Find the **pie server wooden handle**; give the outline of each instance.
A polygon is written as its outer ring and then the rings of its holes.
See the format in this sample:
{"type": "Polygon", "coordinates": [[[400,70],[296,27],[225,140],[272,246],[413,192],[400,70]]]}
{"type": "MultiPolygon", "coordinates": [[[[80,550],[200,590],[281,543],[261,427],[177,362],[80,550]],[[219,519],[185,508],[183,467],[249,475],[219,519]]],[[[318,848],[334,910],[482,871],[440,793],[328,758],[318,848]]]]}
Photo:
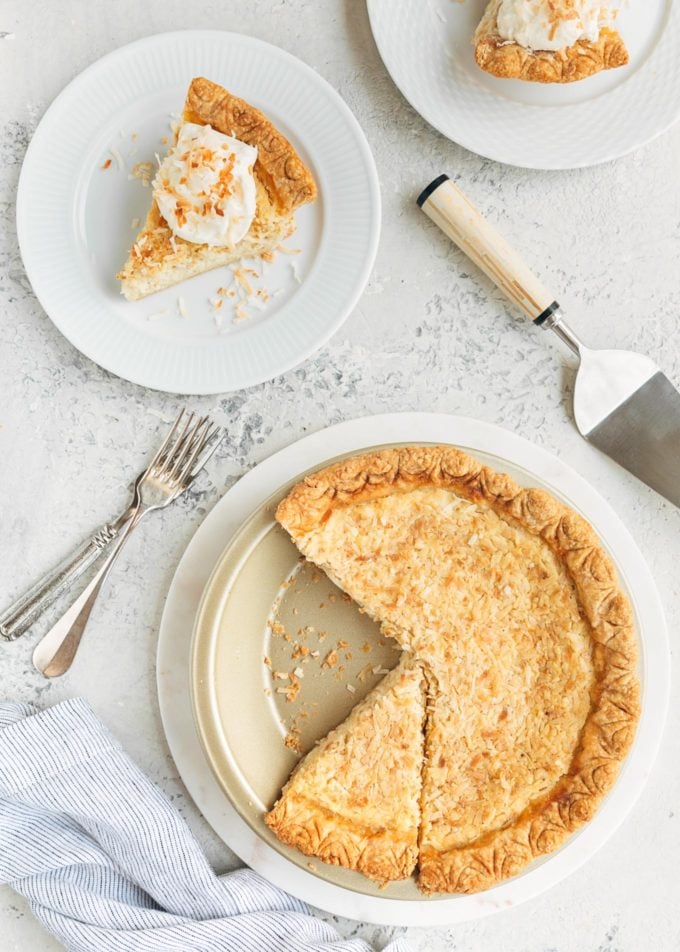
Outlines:
{"type": "Polygon", "coordinates": [[[537,324],[542,324],[559,306],[552,294],[533,273],[521,257],[485,219],[459,188],[445,175],[441,175],[426,187],[416,201],[422,209],[474,263],[478,265],[509,299],[537,324]]]}

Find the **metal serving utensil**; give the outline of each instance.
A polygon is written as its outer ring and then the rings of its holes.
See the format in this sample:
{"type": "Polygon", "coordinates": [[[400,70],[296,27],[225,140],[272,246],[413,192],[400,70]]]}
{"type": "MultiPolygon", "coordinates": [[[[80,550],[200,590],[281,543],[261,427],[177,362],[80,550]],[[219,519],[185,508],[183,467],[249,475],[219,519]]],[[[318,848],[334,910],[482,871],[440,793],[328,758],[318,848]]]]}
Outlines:
{"type": "Polygon", "coordinates": [[[586,346],[566,323],[561,308],[547,288],[536,277],[521,258],[482,216],[476,208],[445,174],[433,181],[418,197],[418,205],[491,279],[500,289],[538,325],[553,331],[580,360],[574,395],[574,412],[577,428],[584,437],[674,504],[680,507],[680,394],[659,368],[646,356],[619,350],[596,350],[586,346]]]}
{"type": "Polygon", "coordinates": [[[38,644],[33,655],[34,666],[47,677],[59,676],[67,671],[73,661],[97,597],[122,549],[135,527],[146,513],[167,506],[188,488],[214,452],[223,436],[223,431],[209,421],[208,417],[198,418],[182,409],[167,437],[137,484],[133,511],[112,551],[99,571],[74,603],[38,644]]]}

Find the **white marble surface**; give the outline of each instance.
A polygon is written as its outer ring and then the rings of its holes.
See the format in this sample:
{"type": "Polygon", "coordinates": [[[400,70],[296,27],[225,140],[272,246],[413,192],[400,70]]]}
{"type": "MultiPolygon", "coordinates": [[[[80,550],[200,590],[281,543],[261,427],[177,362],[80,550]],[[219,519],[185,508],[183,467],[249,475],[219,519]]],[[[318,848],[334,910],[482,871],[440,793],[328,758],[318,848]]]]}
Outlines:
{"type": "MultiPolygon", "coordinates": [[[[153,31],[196,27],[240,30],[277,43],[312,65],[341,92],[362,124],[374,151],[383,188],[384,226],[377,264],[367,293],[346,325],[320,354],[293,372],[245,392],[191,401],[228,424],[229,438],[218,461],[190,498],[150,519],[131,543],[92,620],[86,643],[71,674],[49,683],[31,669],[30,651],[35,635],[0,648],[2,695],[47,704],[82,693],[148,774],[171,796],[221,870],[237,862],[206,827],[183,790],[161,733],[155,691],[153,653],[164,593],[184,547],[201,519],[228,485],[257,461],[312,429],[369,412],[418,409],[462,413],[501,424],[563,456],[598,487],[628,525],[656,575],[674,639],[680,616],[680,514],[580,440],[569,418],[569,399],[574,372],[552,341],[508,314],[502,298],[414,208],[414,196],[435,174],[447,169],[553,284],[575,326],[594,343],[633,347],[649,353],[680,385],[680,284],[677,261],[680,251],[680,127],[632,156],[605,167],[566,173],[537,173],[502,167],[465,152],[429,129],[396,92],[377,57],[362,0],[191,0],[146,0],[4,1],[0,6],[0,29],[16,35],[0,42],[0,342],[3,372],[0,381],[0,520],[1,524],[0,595],[3,604],[90,530],[125,506],[128,483],[156,440],[160,419],[172,418],[179,401],[115,379],[75,352],[44,316],[23,274],[14,231],[14,200],[20,164],[29,136],[50,100],[79,71],[109,50],[153,31]]],[[[409,935],[415,952],[640,952],[673,952],[680,947],[678,853],[680,849],[680,739],[680,700],[675,692],[662,752],[644,795],[628,821],[587,868],[538,900],[488,920],[447,929],[411,928],[409,935]]],[[[61,947],[41,930],[15,892],[0,889],[2,950],[52,950],[61,947]]],[[[340,920],[343,934],[363,934],[381,948],[391,931],[340,920]]]]}

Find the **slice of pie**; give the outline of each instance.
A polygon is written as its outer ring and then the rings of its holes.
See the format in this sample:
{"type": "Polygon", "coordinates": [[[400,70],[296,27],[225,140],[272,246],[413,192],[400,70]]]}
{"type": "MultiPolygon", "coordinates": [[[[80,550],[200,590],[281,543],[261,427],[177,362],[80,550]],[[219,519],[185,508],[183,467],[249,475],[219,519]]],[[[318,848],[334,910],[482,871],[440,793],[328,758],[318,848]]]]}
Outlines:
{"type": "Polygon", "coordinates": [[[417,862],[425,707],[425,680],[421,665],[406,657],[353,711],[348,719],[325,738],[296,768],[277,803],[265,819],[281,841],[326,862],[359,871],[380,883],[406,878],[412,873],[417,862]]]}
{"type": "Polygon", "coordinates": [[[204,272],[246,258],[258,257],[271,252],[295,230],[294,211],[302,205],[314,201],[317,193],[313,176],[290,143],[259,110],[206,78],[194,78],[189,87],[177,140],[154,177],[154,198],[146,220],[135,241],[122,271],[118,275],[125,298],[136,300],[204,272]]]}
{"type": "Polygon", "coordinates": [[[451,446],[416,446],[382,451],[345,460],[304,479],[279,506],[277,516],[305,556],[320,567],[425,667],[429,689],[419,844],[419,885],[427,892],[474,892],[518,873],[536,857],[552,851],[591,816],[612,785],[633,738],[639,710],[636,643],[630,606],[591,526],[544,491],[523,488],[451,446]]]}
{"type": "Polygon", "coordinates": [[[476,63],[485,71],[498,77],[545,83],[563,83],[581,80],[603,70],[624,66],[628,63],[628,52],[624,41],[613,25],[619,5],[615,0],[491,0],[473,39],[476,63]]]}

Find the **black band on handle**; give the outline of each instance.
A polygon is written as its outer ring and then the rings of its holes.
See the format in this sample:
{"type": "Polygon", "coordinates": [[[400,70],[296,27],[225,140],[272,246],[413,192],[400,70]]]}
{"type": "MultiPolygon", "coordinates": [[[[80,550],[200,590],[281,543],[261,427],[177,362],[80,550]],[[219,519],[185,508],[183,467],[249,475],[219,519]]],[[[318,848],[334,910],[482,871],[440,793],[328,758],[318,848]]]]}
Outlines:
{"type": "Polygon", "coordinates": [[[534,323],[538,326],[540,326],[556,311],[560,308],[559,302],[555,301],[548,306],[538,317],[534,319],[534,323]]]}
{"type": "Polygon", "coordinates": [[[449,180],[449,176],[445,174],[442,174],[432,181],[420,194],[417,199],[417,204],[421,209],[425,202],[436,189],[445,182],[449,180]]]}

